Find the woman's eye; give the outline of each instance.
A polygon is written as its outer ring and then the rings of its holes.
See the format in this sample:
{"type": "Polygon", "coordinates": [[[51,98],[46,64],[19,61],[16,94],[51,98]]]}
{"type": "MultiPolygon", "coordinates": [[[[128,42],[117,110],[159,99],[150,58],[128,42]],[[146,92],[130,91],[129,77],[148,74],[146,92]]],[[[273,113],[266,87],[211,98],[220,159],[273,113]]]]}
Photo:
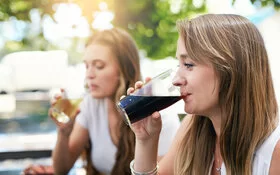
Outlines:
{"type": "Polygon", "coordinates": [[[104,65],[96,65],[96,68],[99,69],[103,69],[104,67],[104,65]]]}
{"type": "Polygon", "coordinates": [[[184,63],[184,66],[188,68],[191,68],[195,65],[188,63],[184,63]]]}
{"type": "Polygon", "coordinates": [[[95,66],[97,69],[101,69],[104,68],[105,65],[102,63],[99,62],[95,64],[95,66]]]}

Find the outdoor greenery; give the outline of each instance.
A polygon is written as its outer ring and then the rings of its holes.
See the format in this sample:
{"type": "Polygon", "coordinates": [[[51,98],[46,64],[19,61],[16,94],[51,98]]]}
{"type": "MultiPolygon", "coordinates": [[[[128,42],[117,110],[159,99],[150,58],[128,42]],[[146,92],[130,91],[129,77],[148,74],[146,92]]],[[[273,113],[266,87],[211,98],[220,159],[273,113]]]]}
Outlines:
{"type": "MultiPolygon", "coordinates": [[[[99,10],[98,4],[103,1],[107,3],[109,9],[115,13],[115,17],[113,23],[115,26],[124,28],[130,32],[135,39],[140,49],[146,51],[147,57],[154,59],[161,59],[170,56],[175,56],[177,33],[175,26],[176,20],[181,18],[193,16],[207,11],[206,4],[206,0],[195,1],[193,0],[105,0],[23,0],[0,0],[0,21],[15,19],[30,25],[30,12],[35,9],[39,10],[41,17],[49,14],[52,18],[55,13],[55,6],[59,3],[76,3],[82,10],[82,15],[85,16],[90,25],[94,19],[92,13],[99,10]]],[[[0,58],[7,53],[23,50],[43,50],[60,49],[59,46],[48,41],[45,37],[41,25],[41,31],[38,33],[34,33],[30,32],[30,28],[26,27],[23,36],[21,40],[16,40],[6,41],[3,47],[0,51],[0,58]]],[[[66,48],[62,48],[69,52],[71,62],[76,62],[74,61],[81,56],[78,47],[80,47],[81,43],[85,42],[86,38],[80,38],[75,37],[71,38],[72,44],[66,48]]],[[[264,6],[273,5],[277,10],[280,6],[279,0],[250,0],[257,5],[264,6]]],[[[0,30],[0,39],[6,36],[0,30]]],[[[234,4],[235,0],[232,1],[234,4]]]]}
{"type": "MultiPolygon", "coordinates": [[[[177,5],[171,5],[172,1],[164,0],[160,1],[156,0],[150,1],[152,0],[139,1],[136,2],[131,0],[122,0],[122,3],[116,4],[116,15],[115,22],[116,26],[120,26],[124,28],[127,28],[136,40],[140,48],[144,49],[147,53],[147,56],[154,59],[159,59],[164,58],[168,56],[174,56],[176,48],[177,40],[176,20],[182,18],[189,17],[196,14],[205,12],[206,8],[205,1],[201,1],[201,4],[194,4],[192,0],[188,0],[176,1],[177,5]],[[129,7],[127,8],[122,8],[122,6],[129,7]]],[[[172,2],[175,3],[175,0],[172,2]]]]}

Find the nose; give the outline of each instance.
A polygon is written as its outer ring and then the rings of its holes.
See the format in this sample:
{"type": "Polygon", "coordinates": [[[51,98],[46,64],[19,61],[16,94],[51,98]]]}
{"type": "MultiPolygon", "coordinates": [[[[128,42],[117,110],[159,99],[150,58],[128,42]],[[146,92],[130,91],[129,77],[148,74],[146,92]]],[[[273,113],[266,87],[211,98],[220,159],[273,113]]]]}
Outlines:
{"type": "Polygon", "coordinates": [[[186,81],[185,80],[181,75],[180,70],[178,69],[174,77],[172,82],[174,86],[180,86],[184,85],[186,81]]]}
{"type": "Polygon", "coordinates": [[[86,70],[86,78],[88,79],[92,79],[96,76],[95,69],[91,66],[89,66],[86,70]]]}

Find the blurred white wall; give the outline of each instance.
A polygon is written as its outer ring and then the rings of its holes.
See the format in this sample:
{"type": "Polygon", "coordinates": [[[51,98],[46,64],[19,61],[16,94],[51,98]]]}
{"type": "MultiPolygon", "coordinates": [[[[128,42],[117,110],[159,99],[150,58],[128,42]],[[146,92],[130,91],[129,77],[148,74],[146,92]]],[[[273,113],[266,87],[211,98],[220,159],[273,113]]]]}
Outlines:
{"type": "Polygon", "coordinates": [[[179,63],[177,59],[170,57],[164,58],[166,59],[156,60],[152,60],[148,58],[142,57],[140,60],[141,68],[142,78],[145,79],[145,77],[153,77],[166,70],[171,68],[175,68],[179,63]]]}
{"type": "Polygon", "coordinates": [[[17,52],[9,54],[3,57],[1,61],[1,68],[0,77],[7,81],[2,81],[0,85],[0,90],[13,91],[31,90],[38,89],[48,90],[48,89],[56,87],[60,87],[65,84],[65,75],[68,65],[68,56],[66,52],[61,50],[57,50],[55,51],[29,51],[17,52]]]}
{"type": "Polygon", "coordinates": [[[7,65],[0,64],[0,91],[10,91],[14,88],[12,84],[12,80],[11,78],[12,74],[12,70],[11,66],[7,65]]]}
{"type": "Polygon", "coordinates": [[[259,24],[258,23],[258,27],[264,39],[268,53],[269,56],[271,69],[274,82],[274,85],[278,102],[279,107],[280,105],[280,78],[278,77],[280,74],[280,68],[279,70],[280,64],[280,12],[278,12],[273,15],[267,18],[259,24]]]}

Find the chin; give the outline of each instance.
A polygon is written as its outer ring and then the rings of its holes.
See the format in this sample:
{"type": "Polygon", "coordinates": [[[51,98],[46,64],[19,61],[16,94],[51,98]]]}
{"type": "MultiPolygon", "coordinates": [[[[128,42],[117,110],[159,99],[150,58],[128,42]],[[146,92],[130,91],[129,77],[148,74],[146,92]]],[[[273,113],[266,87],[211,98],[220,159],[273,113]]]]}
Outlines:
{"type": "Polygon", "coordinates": [[[104,98],[104,96],[102,94],[94,92],[92,92],[90,93],[93,98],[100,99],[104,98]]]}
{"type": "Polygon", "coordinates": [[[195,113],[194,109],[190,108],[190,106],[185,105],[184,110],[187,114],[195,114],[195,113]]]}

